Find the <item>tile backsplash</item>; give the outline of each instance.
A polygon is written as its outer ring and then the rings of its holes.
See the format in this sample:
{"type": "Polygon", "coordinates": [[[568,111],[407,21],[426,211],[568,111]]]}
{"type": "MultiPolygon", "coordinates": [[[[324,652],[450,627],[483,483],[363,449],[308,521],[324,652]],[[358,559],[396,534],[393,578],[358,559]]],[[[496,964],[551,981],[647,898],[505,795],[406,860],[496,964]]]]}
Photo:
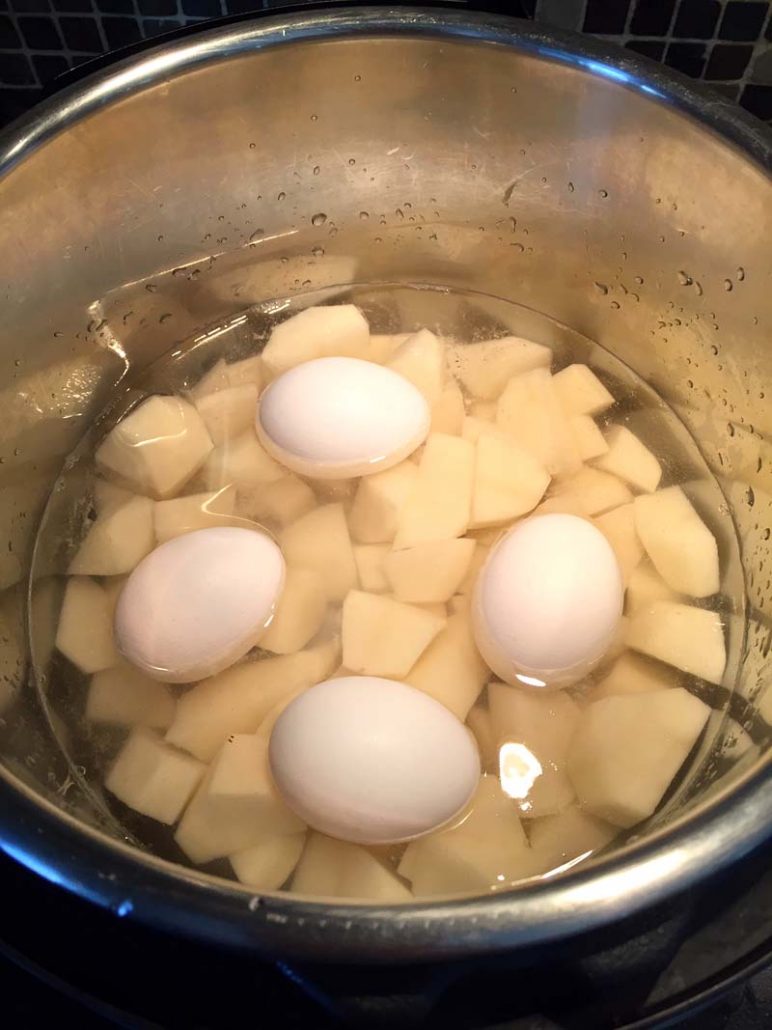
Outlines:
{"type": "MultiPolygon", "coordinates": [[[[489,0],[475,1],[475,7],[532,19],[608,39],[705,82],[772,124],[772,3],[765,0],[489,0]]],[[[77,66],[110,52],[207,20],[284,6],[282,0],[0,0],[0,124],[6,123],[29,108],[48,91],[56,88],[57,80],[77,66]]]]}

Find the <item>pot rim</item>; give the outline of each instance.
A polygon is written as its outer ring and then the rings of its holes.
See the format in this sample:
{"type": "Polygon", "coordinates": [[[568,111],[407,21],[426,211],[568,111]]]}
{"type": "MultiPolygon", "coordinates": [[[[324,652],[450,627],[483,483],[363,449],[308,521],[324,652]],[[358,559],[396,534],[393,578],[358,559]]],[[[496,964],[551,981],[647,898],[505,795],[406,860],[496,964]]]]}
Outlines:
{"type": "MultiPolygon", "coordinates": [[[[710,804],[648,837],[553,880],[532,881],[489,896],[388,907],[303,901],[286,894],[259,894],[243,886],[166,861],[106,835],[64,811],[0,767],[0,849],[42,877],[115,912],[171,932],[238,947],[328,961],[387,962],[426,961],[542,945],[602,927],[665,900],[738,861],[772,835],[772,759],[768,756],[759,767],[716,795],[710,804]]],[[[208,63],[291,43],[356,37],[405,35],[499,45],[605,77],[681,111],[736,147],[761,168],[772,173],[772,134],[763,124],[708,89],[638,57],[578,35],[549,30],[516,19],[448,9],[346,7],[254,18],[202,30],[118,62],[49,98],[0,134],[0,176],[5,175],[44,143],[89,114],[157,82],[208,63]]]]}

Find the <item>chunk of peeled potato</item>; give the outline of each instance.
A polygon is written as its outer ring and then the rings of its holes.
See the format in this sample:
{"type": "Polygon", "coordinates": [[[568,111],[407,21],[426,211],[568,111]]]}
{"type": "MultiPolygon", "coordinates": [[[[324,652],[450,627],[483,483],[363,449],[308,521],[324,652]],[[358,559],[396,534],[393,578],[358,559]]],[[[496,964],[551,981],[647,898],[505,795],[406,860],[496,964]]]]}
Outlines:
{"type": "Polygon", "coordinates": [[[658,601],[633,613],[626,631],[626,643],[632,648],[709,682],[719,685],[722,681],[726,662],[724,633],[721,618],[717,613],[689,605],[668,601],[658,601]]]}
{"type": "Polygon", "coordinates": [[[349,516],[349,523],[353,539],[361,543],[373,544],[391,542],[396,534],[401,511],[418,478],[418,467],[411,461],[403,461],[398,465],[379,473],[364,477],[360,480],[349,516]]]}
{"type": "Polygon", "coordinates": [[[552,814],[563,809],[574,800],[574,791],[566,771],[566,757],[570,741],[580,715],[576,702],[565,692],[541,693],[492,682],[487,689],[492,727],[499,750],[499,776],[504,790],[513,800],[523,815],[532,818],[552,814]]]}
{"type": "Polygon", "coordinates": [[[503,434],[483,431],[477,438],[474,482],[470,524],[470,528],[480,528],[500,524],[514,519],[532,510],[542,498],[550,482],[550,475],[531,453],[503,434]]]}
{"type": "Polygon", "coordinates": [[[670,688],[679,684],[682,677],[675,669],[630,651],[626,651],[618,657],[611,668],[604,676],[586,695],[588,701],[595,701],[608,696],[649,692],[670,688]]]}
{"type": "Polygon", "coordinates": [[[314,832],[309,834],[306,845],[289,888],[292,893],[341,898],[378,903],[393,903],[408,902],[412,900],[412,894],[400,879],[366,848],[314,832]]]}
{"type": "Polygon", "coordinates": [[[652,815],[699,737],[710,715],[709,707],[681,687],[668,690],[608,697],[590,704],[582,713],[568,752],[568,771],[580,802],[589,812],[617,826],[629,827],[652,815]]]}
{"type": "Polygon", "coordinates": [[[290,654],[300,650],[314,637],[321,627],[327,611],[327,595],[321,576],[313,570],[289,567],[287,571],[284,584],[273,619],[259,642],[262,649],[278,654],[290,654]]]}
{"type": "Polygon", "coordinates": [[[175,705],[174,697],[168,685],[151,679],[127,663],[122,662],[115,666],[95,673],[91,680],[87,697],[85,715],[89,721],[114,725],[133,726],[144,726],[155,729],[166,729],[173,720],[175,705]]]}
{"type": "Polygon", "coordinates": [[[326,678],[339,661],[338,642],[333,641],[294,654],[271,658],[236,666],[197,684],[179,699],[173,721],[166,734],[166,740],[178,747],[183,748],[204,761],[211,761],[229,735],[241,733],[255,733],[268,712],[284,698],[301,688],[310,686],[326,678]]]}
{"type": "Polygon", "coordinates": [[[452,382],[444,386],[437,400],[432,407],[430,431],[445,433],[451,435],[457,435],[461,433],[465,415],[464,399],[459,387],[452,382]]]}
{"type": "Polygon", "coordinates": [[[627,584],[643,556],[643,547],[639,539],[635,525],[635,517],[633,505],[629,503],[613,509],[597,517],[594,522],[604,535],[614,550],[622,575],[623,582],[627,584]]]}
{"type": "Polygon", "coordinates": [[[213,443],[217,446],[246,432],[254,425],[258,398],[258,389],[256,385],[248,383],[209,393],[194,401],[195,405],[205,424],[213,443]]]}
{"type": "Polygon", "coordinates": [[[468,528],[471,511],[474,476],[475,449],[470,442],[459,437],[436,433],[428,436],[418,468],[418,476],[400,511],[394,545],[396,549],[411,547],[428,541],[447,539],[462,536],[468,528]]]}
{"type": "Polygon", "coordinates": [[[136,495],[110,508],[92,523],[68,569],[70,574],[81,575],[114,576],[129,572],[156,546],[153,521],[154,502],[149,498],[136,495]]]}
{"type": "Polygon", "coordinates": [[[175,834],[175,841],[193,862],[201,864],[252,846],[263,840],[280,834],[303,832],[306,825],[283,801],[273,783],[270,772],[268,756],[268,742],[265,738],[250,734],[231,734],[223,744],[193,799],[185,811],[175,834]]]}
{"type": "Polygon", "coordinates": [[[277,375],[305,361],[328,356],[360,356],[367,348],[369,340],[369,326],[361,311],[353,305],[332,305],[306,308],[273,328],[262,354],[263,363],[272,375],[277,375]]]}
{"type": "Polygon", "coordinates": [[[615,404],[614,398],[590,368],[584,364],[575,363],[561,370],[553,376],[554,387],[561,406],[570,416],[598,414],[615,404]]]}
{"type": "Polygon", "coordinates": [[[628,579],[625,600],[625,607],[629,614],[656,601],[665,600],[677,600],[678,596],[665,582],[659,574],[648,561],[642,561],[634,570],[628,579]]]}
{"type": "Polygon", "coordinates": [[[422,604],[447,601],[456,591],[463,580],[469,567],[476,545],[474,540],[467,538],[455,539],[432,541],[401,550],[392,551],[383,558],[383,570],[396,598],[402,601],[422,604]]]}
{"type": "Polygon", "coordinates": [[[633,501],[633,496],[627,485],[614,475],[588,466],[583,466],[573,475],[555,480],[552,485],[550,500],[555,499],[560,503],[572,505],[578,513],[588,517],[596,516],[633,501]]]}
{"type": "Polygon", "coordinates": [[[510,798],[502,791],[496,776],[488,775],[482,777],[472,802],[468,816],[452,828],[434,833],[409,843],[397,871],[411,882],[413,892],[417,897],[474,892],[478,893],[507,886],[529,872],[531,859],[529,845],[519,819],[517,809],[510,798]]]}
{"type": "Polygon", "coordinates": [[[559,813],[534,820],[529,823],[529,835],[534,871],[545,873],[575,863],[578,859],[587,857],[604,847],[618,834],[619,828],[584,811],[576,805],[572,805],[559,813]]]}
{"type": "Polygon", "coordinates": [[[448,617],[447,622],[404,678],[405,682],[428,694],[455,714],[461,721],[465,720],[471,708],[479,696],[489,672],[476,647],[472,634],[468,613],[457,613],[448,617]]]}
{"type": "Polygon", "coordinates": [[[339,502],[312,509],[283,530],[279,540],[287,566],[309,569],[317,573],[330,600],[342,600],[357,582],[357,570],[343,506],[339,502]]]}
{"type": "Polygon", "coordinates": [[[636,489],[650,493],[657,489],[662,475],[662,469],[659,461],[651,451],[625,426],[612,426],[605,435],[608,446],[608,451],[594,461],[595,467],[615,475],[636,489]]]}
{"type": "Polygon", "coordinates": [[[581,461],[588,461],[603,456],[608,450],[608,444],[602,432],[590,415],[577,415],[569,418],[570,431],[574,439],[581,461]]]}
{"type": "Polygon", "coordinates": [[[235,510],[236,494],[234,486],[230,485],[216,491],[194,494],[164,501],[155,502],[153,509],[153,523],[155,539],[158,544],[192,531],[213,526],[228,525],[235,510]]]}
{"type": "Polygon", "coordinates": [[[539,367],[549,368],[552,360],[552,351],[546,346],[514,336],[468,344],[448,344],[448,365],[451,372],[474,398],[489,402],[498,398],[511,378],[539,367]]]}
{"type": "Polygon", "coordinates": [[[480,704],[475,704],[468,713],[466,720],[467,725],[474,735],[480,755],[481,767],[484,773],[498,774],[498,748],[488,708],[480,704]]]}
{"type": "Polygon", "coordinates": [[[305,842],[305,836],[302,832],[272,837],[229,855],[229,860],[237,879],[243,884],[262,890],[275,890],[281,887],[293,872],[301,855],[305,842]]]}
{"type": "Polygon", "coordinates": [[[352,590],[344,600],[342,612],[342,630],[343,664],[357,674],[401,678],[405,676],[446,623],[443,618],[415,606],[406,604],[384,596],[352,590]]]}
{"type": "Polygon", "coordinates": [[[389,546],[384,544],[362,544],[353,546],[354,557],[357,568],[360,588],[369,593],[386,593],[392,588],[386,574],[383,563],[390,552],[389,546]]]}
{"type": "Polygon", "coordinates": [[[680,487],[674,486],[635,498],[636,529],[644,547],[656,569],[671,589],[677,592],[700,598],[709,596],[719,591],[720,581],[718,552],[715,539],[680,487]]]}
{"type": "Polygon", "coordinates": [[[509,381],[498,401],[496,422],[500,429],[507,433],[542,465],[550,475],[566,476],[580,469],[581,462],[575,442],[571,434],[569,421],[557,398],[550,373],[547,368],[537,368],[509,381]]]}
{"type": "Polygon", "coordinates": [[[119,656],[114,643],[112,623],[112,608],[106,591],[89,577],[69,577],[64,595],[56,635],[56,647],[83,673],[95,673],[118,664],[119,656]]]}
{"type": "Polygon", "coordinates": [[[441,398],[444,382],[445,359],[443,344],[429,329],[421,329],[401,344],[387,363],[388,367],[413,383],[426,399],[430,406],[436,405],[441,398]]]}
{"type": "Polygon", "coordinates": [[[203,464],[212,449],[213,444],[203,420],[194,406],[187,401],[172,396],[151,396],[125,416],[110,432],[96,451],[95,459],[98,467],[127,484],[138,493],[164,499],[176,494],[203,464]]]}
{"type": "Polygon", "coordinates": [[[233,484],[239,492],[273,483],[283,478],[286,472],[263,448],[253,431],[249,431],[216,447],[208,456],[203,467],[201,477],[207,490],[214,491],[233,484]]]}
{"type": "Polygon", "coordinates": [[[242,486],[238,491],[236,505],[236,514],[258,522],[265,520],[277,523],[283,527],[296,520],[316,506],[316,499],[313,491],[309,485],[297,477],[290,474],[272,482],[246,487],[242,486]]]}
{"type": "Polygon", "coordinates": [[[176,821],[204,773],[205,766],[194,758],[168,745],[151,730],[140,728],[132,732],[119,752],[105,780],[106,789],[130,808],[165,824],[171,824],[176,821]]]}

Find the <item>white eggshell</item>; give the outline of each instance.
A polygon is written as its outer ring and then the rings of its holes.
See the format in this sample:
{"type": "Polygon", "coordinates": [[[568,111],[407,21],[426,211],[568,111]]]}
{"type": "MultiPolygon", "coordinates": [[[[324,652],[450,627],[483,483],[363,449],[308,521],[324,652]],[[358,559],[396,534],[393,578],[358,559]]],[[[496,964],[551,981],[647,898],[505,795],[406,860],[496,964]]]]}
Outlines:
{"type": "Polygon", "coordinates": [[[624,591],[622,577],[614,552],[604,535],[591,522],[570,514],[547,514],[525,520],[514,527],[494,546],[479,576],[474,593],[472,610],[475,641],[484,659],[499,677],[510,684],[538,687],[563,687],[580,680],[598,661],[613,641],[622,612],[624,591]]]}
{"type": "Polygon", "coordinates": [[[271,619],[284,582],[285,564],[279,547],[264,533],[237,527],[213,527],[191,532],[163,543],[142,560],[129,577],[116,605],[115,632],[118,648],[130,662],[154,679],[173,683],[194,681],[220,672],[246,654],[257,643],[271,619]]]}
{"type": "Polygon", "coordinates": [[[441,826],[463,809],[473,794],[480,776],[479,752],[470,732],[449,710],[423,692],[396,681],[368,676],[348,676],[321,683],[298,697],[279,715],[270,740],[270,761],[274,780],[286,803],[312,827],[331,836],[356,843],[379,844],[409,840],[441,826]]]}
{"type": "Polygon", "coordinates": [[[258,436],[265,449],[277,460],[295,472],[318,479],[351,478],[382,471],[402,461],[424,441],[430,429],[431,413],[427,401],[414,385],[396,372],[377,364],[350,357],[326,357],[309,361],[290,369],[272,382],[261,397],[256,422],[258,436]]]}

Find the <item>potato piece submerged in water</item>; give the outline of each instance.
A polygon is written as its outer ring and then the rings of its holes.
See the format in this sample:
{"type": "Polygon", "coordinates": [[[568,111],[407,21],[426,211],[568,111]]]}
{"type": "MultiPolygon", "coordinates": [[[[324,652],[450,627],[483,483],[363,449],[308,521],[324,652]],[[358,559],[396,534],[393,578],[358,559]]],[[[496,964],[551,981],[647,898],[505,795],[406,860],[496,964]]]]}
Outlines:
{"type": "Polygon", "coordinates": [[[709,707],[681,687],[668,690],[608,697],[590,704],[582,713],[568,752],[568,772],[580,801],[591,813],[620,827],[630,827],[652,815],[701,733],[710,715],[709,707]]]}
{"type": "Polygon", "coordinates": [[[118,664],[119,656],[114,643],[112,623],[112,605],[107,593],[100,585],[87,577],[73,577],[68,580],[60,614],[56,637],[56,646],[81,672],[94,673],[118,664]]]}
{"type": "Polygon", "coordinates": [[[655,567],[665,581],[674,591],[700,598],[709,596],[717,592],[720,586],[719,563],[716,541],[680,487],[674,486],[635,499],[636,527],[640,538],[655,567]]]}
{"type": "Polygon", "coordinates": [[[632,615],[626,634],[626,643],[634,649],[715,684],[722,682],[726,661],[724,633],[720,616],[714,612],[675,602],[658,601],[632,615]]]}
{"type": "Polygon", "coordinates": [[[110,432],[97,450],[95,458],[98,467],[114,475],[140,493],[164,500],[176,494],[202,465],[213,448],[213,444],[202,418],[193,405],[179,397],[153,396],[148,398],[121,420],[110,432]]]}
{"type": "Polygon", "coordinates": [[[474,467],[475,451],[471,443],[458,437],[435,433],[428,437],[418,468],[418,477],[399,514],[398,527],[394,543],[395,548],[407,548],[426,541],[448,539],[463,535],[469,526],[474,482],[474,467]]]}
{"type": "Polygon", "coordinates": [[[343,604],[342,625],[343,664],[355,673],[367,675],[401,678],[406,674],[445,624],[445,619],[415,606],[402,603],[387,597],[354,590],[348,594],[343,604]]]}
{"type": "Polygon", "coordinates": [[[349,516],[352,539],[362,543],[385,543],[393,540],[398,528],[398,523],[402,510],[416,483],[418,476],[418,467],[411,461],[407,460],[390,469],[362,478],[359,484],[349,516]]]}
{"type": "Polygon", "coordinates": [[[357,583],[357,570],[347,524],[342,503],[335,503],[313,509],[285,528],[280,537],[279,542],[288,566],[309,569],[318,573],[330,600],[341,601],[357,583]]]}
{"type": "Polygon", "coordinates": [[[398,600],[415,603],[446,602],[456,591],[466,575],[476,546],[473,540],[465,538],[433,541],[410,548],[389,552],[384,561],[384,572],[398,600]]]}
{"type": "Polygon", "coordinates": [[[353,305],[333,305],[307,308],[274,327],[262,354],[263,364],[275,376],[303,362],[321,357],[336,356],[365,357],[369,341],[369,326],[361,312],[353,305]]]}
{"type": "Polygon", "coordinates": [[[293,878],[290,889],[294,893],[359,900],[374,903],[382,902],[393,903],[408,902],[412,900],[412,894],[393,872],[364,847],[334,839],[315,832],[309,834],[304,851],[293,878]]]}
{"type": "Polygon", "coordinates": [[[156,546],[153,520],[154,502],[149,498],[130,494],[127,500],[109,505],[106,511],[92,523],[68,569],[70,574],[108,576],[120,575],[131,571],[156,546]]]}
{"type": "Polygon", "coordinates": [[[175,822],[195,789],[206,767],[194,758],[170,746],[149,729],[141,728],[133,731],[120,751],[105,780],[105,787],[121,801],[136,811],[168,825],[175,822]]]}

